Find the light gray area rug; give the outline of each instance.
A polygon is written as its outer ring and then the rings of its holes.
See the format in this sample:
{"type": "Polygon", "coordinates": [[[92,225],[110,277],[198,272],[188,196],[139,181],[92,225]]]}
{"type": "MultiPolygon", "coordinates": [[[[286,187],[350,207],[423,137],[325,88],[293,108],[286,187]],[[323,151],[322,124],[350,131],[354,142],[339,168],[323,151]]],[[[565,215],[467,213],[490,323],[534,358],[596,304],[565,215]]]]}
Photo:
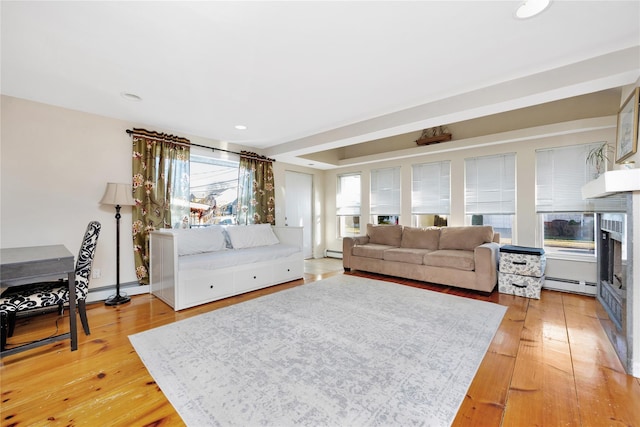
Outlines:
{"type": "Polygon", "coordinates": [[[445,426],[451,424],[506,310],[504,306],[396,284],[351,276],[341,275],[296,287],[130,336],[131,342],[152,376],[188,426],[405,426],[416,425],[445,426]]]}

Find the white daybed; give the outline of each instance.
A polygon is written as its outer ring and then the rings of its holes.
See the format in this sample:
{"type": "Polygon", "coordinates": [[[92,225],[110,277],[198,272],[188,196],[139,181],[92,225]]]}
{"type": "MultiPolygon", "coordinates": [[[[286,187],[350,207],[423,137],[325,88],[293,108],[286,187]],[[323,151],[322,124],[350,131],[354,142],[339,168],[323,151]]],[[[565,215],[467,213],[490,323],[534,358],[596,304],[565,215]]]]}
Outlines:
{"type": "Polygon", "coordinates": [[[301,227],[273,227],[267,224],[258,225],[218,226],[188,229],[170,229],[150,232],[150,283],[151,293],[170,305],[176,311],[254,290],[302,278],[304,270],[304,260],[302,251],[303,236],[301,227]]]}

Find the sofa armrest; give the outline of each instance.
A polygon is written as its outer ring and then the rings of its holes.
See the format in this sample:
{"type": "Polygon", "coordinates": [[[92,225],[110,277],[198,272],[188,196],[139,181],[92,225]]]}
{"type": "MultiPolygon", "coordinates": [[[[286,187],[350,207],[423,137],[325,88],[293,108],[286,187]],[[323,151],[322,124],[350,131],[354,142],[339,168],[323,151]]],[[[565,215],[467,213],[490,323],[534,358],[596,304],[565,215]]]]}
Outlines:
{"type": "Polygon", "coordinates": [[[497,282],[498,270],[498,265],[500,254],[499,250],[500,246],[498,243],[492,242],[490,243],[485,243],[475,248],[474,253],[474,257],[478,289],[487,292],[492,292],[497,282]]]}
{"type": "Polygon", "coordinates": [[[353,246],[365,244],[369,242],[369,237],[365,235],[366,236],[343,237],[343,267],[346,271],[350,271],[351,267],[351,260],[352,250],[353,246]]]}

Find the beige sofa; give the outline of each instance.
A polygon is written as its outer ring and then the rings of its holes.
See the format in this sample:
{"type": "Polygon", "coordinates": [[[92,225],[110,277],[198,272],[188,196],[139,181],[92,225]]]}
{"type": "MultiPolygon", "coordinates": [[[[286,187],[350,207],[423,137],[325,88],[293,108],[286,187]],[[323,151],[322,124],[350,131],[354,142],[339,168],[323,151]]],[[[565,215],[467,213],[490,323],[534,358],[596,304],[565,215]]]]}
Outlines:
{"type": "Polygon", "coordinates": [[[435,283],[492,293],[496,285],[498,275],[497,270],[499,258],[499,233],[495,233],[491,226],[438,227],[424,228],[405,227],[398,225],[377,225],[367,224],[367,236],[345,237],[343,241],[343,265],[346,272],[352,269],[435,283]]]}

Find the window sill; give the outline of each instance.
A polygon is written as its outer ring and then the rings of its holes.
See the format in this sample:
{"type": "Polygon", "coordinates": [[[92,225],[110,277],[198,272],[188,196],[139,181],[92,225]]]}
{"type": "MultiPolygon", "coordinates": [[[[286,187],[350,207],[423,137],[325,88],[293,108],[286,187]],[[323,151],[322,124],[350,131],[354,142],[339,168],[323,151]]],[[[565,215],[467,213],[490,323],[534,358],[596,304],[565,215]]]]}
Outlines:
{"type": "Polygon", "coordinates": [[[546,259],[549,260],[551,259],[556,260],[568,261],[590,263],[596,263],[597,261],[595,255],[568,254],[555,252],[546,252],[545,250],[546,259]]]}

